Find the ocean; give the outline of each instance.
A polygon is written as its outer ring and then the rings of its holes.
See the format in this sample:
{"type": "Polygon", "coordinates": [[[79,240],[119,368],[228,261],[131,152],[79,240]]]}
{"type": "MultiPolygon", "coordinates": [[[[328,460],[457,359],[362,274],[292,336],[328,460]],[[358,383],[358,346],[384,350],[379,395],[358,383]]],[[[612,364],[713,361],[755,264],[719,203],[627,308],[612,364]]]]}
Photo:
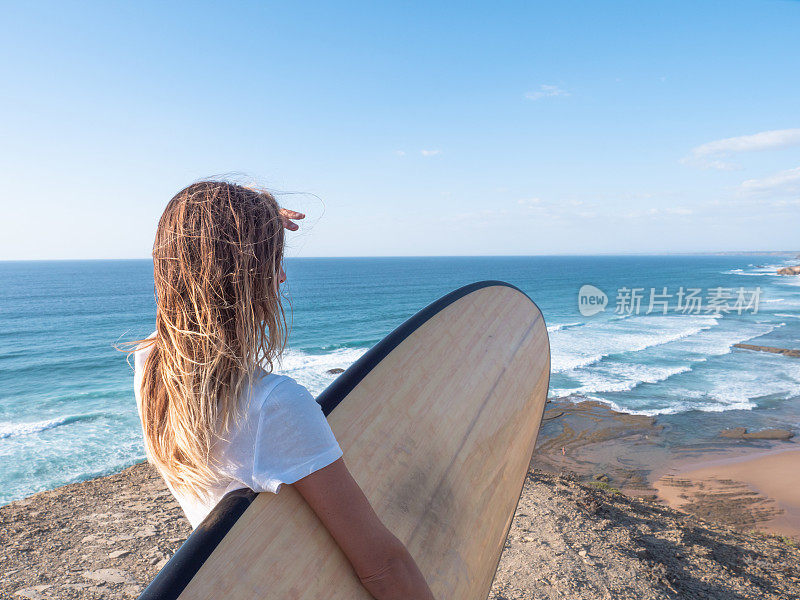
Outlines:
{"type": "MultiPolygon", "coordinates": [[[[599,400],[618,410],[658,417],[677,444],[704,440],[731,426],[800,428],[800,359],[732,348],[737,342],[800,349],[800,276],[777,276],[776,268],[797,262],[790,257],[754,255],[671,256],[354,258],[286,259],[287,293],[291,301],[292,324],[289,347],[279,368],[317,394],[335,378],[330,369],[346,368],[378,340],[425,305],[461,285],[484,279],[505,280],[526,292],[543,309],[553,350],[550,396],[599,400]],[[578,293],[585,284],[595,287],[584,295],[582,313],[578,293]],[[605,293],[604,309],[590,316],[588,309],[599,305],[605,293]]],[[[115,344],[146,336],[155,328],[152,265],[150,260],[0,262],[0,485],[0,505],[43,490],[117,471],[145,458],[132,387],[133,370],[115,344]]]]}

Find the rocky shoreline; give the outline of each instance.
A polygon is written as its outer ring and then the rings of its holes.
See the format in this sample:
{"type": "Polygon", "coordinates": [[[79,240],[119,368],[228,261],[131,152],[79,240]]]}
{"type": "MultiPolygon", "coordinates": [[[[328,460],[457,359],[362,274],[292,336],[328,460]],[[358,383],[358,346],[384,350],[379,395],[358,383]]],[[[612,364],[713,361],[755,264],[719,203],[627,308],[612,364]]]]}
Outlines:
{"type": "MultiPolygon", "coordinates": [[[[496,600],[514,600],[526,598],[608,598],[644,600],[684,597],[711,598],[790,598],[800,596],[800,550],[794,541],[776,536],[744,532],[700,520],[650,501],[626,496],[600,482],[586,485],[569,476],[537,471],[529,473],[489,598],[496,600]]],[[[54,599],[135,598],[191,532],[187,520],[152,467],[142,462],[116,474],[55,489],[0,507],[0,594],[3,598],[54,599]]]]}
{"type": "Polygon", "coordinates": [[[777,270],[777,275],[800,275],[800,264],[795,266],[784,267],[777,270]]]}
{"type": "Polygon", "coordinates": [[[734,348],[778,354],[791,357],[800,357],[800,350],[793,349],[789,349],[766,346],[738,343],[733,345],[734,348]]]}

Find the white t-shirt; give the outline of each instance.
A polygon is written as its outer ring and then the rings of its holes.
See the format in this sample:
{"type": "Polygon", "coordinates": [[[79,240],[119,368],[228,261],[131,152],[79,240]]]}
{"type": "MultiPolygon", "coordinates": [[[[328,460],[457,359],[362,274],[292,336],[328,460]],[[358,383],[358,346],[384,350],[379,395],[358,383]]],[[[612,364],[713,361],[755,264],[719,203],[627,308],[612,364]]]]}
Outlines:
{"type": "MultiPolygon", "coordinates": [[[[290,484],[330,464],[342,456],[342,452],[320,407],[307,389],[288,376],[267,373],[262,370],[251,379],[249,399],[246,384],[239,402],[246,403],[242,411],[243,417],[225,437],[214,446],[213,454],[220,464],[219,483],[208,490],[209,500],[205,502],[180,494],[166,483],[195,529],[225,494],[236,489],[249,488],[257,492],[278,492],[281,484],[290,484]]],[[[140,388],[143,366],[151,347],[135,352],[135,367],[134,384],[137,406],[141,407],[140,388]]]]}

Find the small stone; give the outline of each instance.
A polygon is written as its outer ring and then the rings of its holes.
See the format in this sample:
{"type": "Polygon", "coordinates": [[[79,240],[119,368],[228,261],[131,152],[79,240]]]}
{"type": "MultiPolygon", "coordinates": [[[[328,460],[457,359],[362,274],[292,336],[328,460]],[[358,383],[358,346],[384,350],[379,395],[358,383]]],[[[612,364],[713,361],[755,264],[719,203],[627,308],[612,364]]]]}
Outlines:
{"type": "Polygon", "coordinates": [[[121,542],[132,540],[135,536],[127,534],[124,535],[116,536],[107,539],[104,543],[108,545],[112,545],[117,544],[121,542]]]}
{"type": "Polygon", "coordinates": [[[85,578],[106,583],[125,583],[134,584],[137,582],[128,573],[119,569],[107,568],[94,571],[86,571],[82,574],[85,578]]]}
{"type": "Polygon", "coordinates": [[[581,550],[578,552],[579,556],[584,557],[588,556],[586,555],[588,554],[586,550],[584,549],[585,550],[581,550]]]}
{"type": "Polygon", "coordinates": [[[15,595],[24,598],[31,600],[46,600],[46,596],[41,593],[52,586],[51,585],[39,585],[28,588],[21,589],[15,592],[15,595]]]}
{"type": "Polygon", "coordinates": [[[165,557],[166,558],[163,558],[155,564],[156,569],[160,570],[168,563],[169,559],[165,557]]]}
{"type": "Polygon", "coordinates": [[[120,558],[129,555],[131,552],[127,550],[120,550],[112,552],[111,551],[108,556],[113,559],[120,558]]]}

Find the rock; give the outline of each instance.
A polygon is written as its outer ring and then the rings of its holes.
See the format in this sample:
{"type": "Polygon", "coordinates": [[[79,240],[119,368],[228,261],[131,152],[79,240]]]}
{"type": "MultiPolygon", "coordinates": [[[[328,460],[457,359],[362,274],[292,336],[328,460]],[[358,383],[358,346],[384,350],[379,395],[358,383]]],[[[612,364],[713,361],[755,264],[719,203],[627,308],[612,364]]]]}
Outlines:
{"type": "Polygon", "coordinates": [[[88,579],[105,583],[118,583],[135,584],[136,582],[134,578],[128,573],[119,569],[111,568],[107,568],[94,571],[85,571],[82,575],[88,579]]]}
{"type": "Polygon", "coordinates": [[[793,349],[789,349],[765,346],[746,344],[739,343],[733,345],[733,347],[747,350],[781,354],[785,356],[796,357],[800,357],[800,350],[793,349]]]}
{"type": "Polygon", "coordinates": [[[21,589],[15,592],[15,596],[19,596],[31,600],[44,600],[48,597],[41,592],[53,586],[51,585],[39,585],[28,588],[21,589]]]}
{"type": "Polygon", "coordinates": [[[784,267],[777,270],[778,275],[800,275],[800,265],[795,265],[797,266],[784,267]]]}
{"type": "MultiPolygon", "coordinates": [[[[117,544],[121,542],[126,542],[135,539],[135,536],[128,534],[124,534],[126,535],[114,536],[107,538],[104,543],[111,545],[117,544]]],[[[149,536],[155,535],[155,530],[149,529],[152,533],[148,533],[148,537],[149,536]]]]}
{"type": "Polygon", "coordinates": [[[131,552],[127,550],[120,550],[112,552],[111,551],[108,556],[113,559],[120,558],[129,555],[131,552]]]}
{"type": "Polygon", "coordinates": [[[791,431],[783,429],[767,429],[755,432],[748,432],[743,426],[724,430],[720,433],[720,437],[736,439],[746,439],[750,440],[754,439],[773,440],[788,440],[795,436],[791,431]]]}
{"type": "Polygon", "coordinates": [[[344,372],[344,369],[340,368],[334,368],[327,370],[326,373],[331,374],[339,374],[344,372]]]}
{"type": "Polygon", "coordinates": [[[585,549],[578,551],[579,556],[584,557],[588,556],[587,555],[587,551],[585,549]]]}
{"type": "Polygon", "coordinates": [[[594,476],[594,480],[603,482],[607,482],[606,483],[610,481],[610,479],[608,475],[604,473],[600,474],[598,474],[594,476]]]}
{"type": "Polygon", "coordinates": [[[746,428],[742,427],[736,427],[734,428],[726,429],[722,431],[719,435],[720,437],[737,439],[742,438],[747,432],[746,428]]]}

